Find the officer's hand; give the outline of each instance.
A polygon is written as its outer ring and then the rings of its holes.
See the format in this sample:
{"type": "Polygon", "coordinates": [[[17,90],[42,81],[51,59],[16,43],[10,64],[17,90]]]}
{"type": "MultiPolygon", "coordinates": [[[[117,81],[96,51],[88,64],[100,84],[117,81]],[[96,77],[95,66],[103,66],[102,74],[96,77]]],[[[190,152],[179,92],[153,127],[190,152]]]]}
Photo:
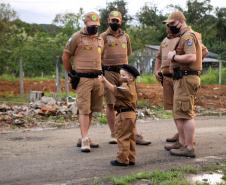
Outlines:
{"type": "Polygon", "coordinates": [[[105,78],[103,75],[99,75],[98,78],[98,79],[100,82],[104,82],[105,78]]]}
{"type": "Polygon", "coordinates": [[[175,51],[170,51],[168,54],[168,61],[172,61],[174,55],[176,55],[176,51],[174,50],[175,51]]]}
{"type": "Polygon", "coordinates": [[[160,71],[156,71],[154,74],[156,78],[159,82],[162,81],[162,77],[160,75],[160,71]]]}

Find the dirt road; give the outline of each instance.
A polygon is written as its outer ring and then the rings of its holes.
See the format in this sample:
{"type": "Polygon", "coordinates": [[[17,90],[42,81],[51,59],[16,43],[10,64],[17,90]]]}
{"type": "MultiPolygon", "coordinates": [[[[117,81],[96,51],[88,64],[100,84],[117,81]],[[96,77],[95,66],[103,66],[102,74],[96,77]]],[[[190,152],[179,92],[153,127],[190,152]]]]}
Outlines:
{"type": "Polygon", "coordinates": [[[117,145],[110,145],[107,143],[109,136],[109,130],[107,126],[92,126],[90,136],[96,141],[100,143],[100,148],[94,150],[90,153],[86,154],[82,153],[75,146],[75,141],[80,135],[79,128],[46,130],[42,131],[14,132],[15,133],[0,134],[0,184],[4,185],[8,184],[13,185],[19,184],[23,185],[32,184],[40,184],[45,185],[50,184],[54,185],[65,184],[73,184],[77,185],[90,184],[95,179],[115,175],[124,175],[136,172],[158,169],[165,169],[186,164],[192,164],[215,161],[226,161],[226,148],[225,144],[226,138],[226,118],[204,118],[197,120],[197,158],[193,159],[170,156],[168,152],[163,149],[166,136],[170,136],[175,133],[175,128],[172,121],[162,120],[159,121],[153,120],[138,121],[138,128],[146,138],[152,141],[151,146],[137,146],[137,162],[135,167],[114,167],[110,166],[109,161],[114,159],[117,149],[117,145]]]}

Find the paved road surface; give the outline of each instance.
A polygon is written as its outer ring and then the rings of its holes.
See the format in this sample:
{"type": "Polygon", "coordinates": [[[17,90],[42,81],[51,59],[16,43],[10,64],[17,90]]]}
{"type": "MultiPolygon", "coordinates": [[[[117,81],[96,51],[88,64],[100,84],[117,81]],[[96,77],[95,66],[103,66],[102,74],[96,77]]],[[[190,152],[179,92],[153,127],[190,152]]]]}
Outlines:
{"type": "Polygon", "coordinates": [[[159,120],[161,121],[152,120],[138,121],[138,130],[142,132],[144,136],[152,141],[151,146],[137,146],[137,162],[135,167],[112,167],[108,162],[114,158],[117,150],[117,145],[110,145],[107,143],[109,136],[109,130],[107,126],[92,126],[90,136],[101,145],[99,149],[94,149],[90,154],[82,153],[75,146],[76,141],[80,134],[79,128],[45,130],[41,131],[17,132],[4,134],[0,134],[0,184],[4,185],[8,184],[13,185],[19,184],[23,185],[32,184],[38,184],[43,185],[52,184],[56,185],[63,184],[73,184],[77,185],[84,184],[91,184],[95,178],[105,177],[113,175],[124,175],[141,171],[159,169],[165,169],[183,164],[197,163],[205,161],[208,162],[216,160],[222,161],[226,161],[226,118],[202,118],[197,121],[197,158],[193,159],[170,156],[168,152],[163,149],[165,142],[165,137],[175,134],[175,127],[172,121],[168,120],[159,120]]]}

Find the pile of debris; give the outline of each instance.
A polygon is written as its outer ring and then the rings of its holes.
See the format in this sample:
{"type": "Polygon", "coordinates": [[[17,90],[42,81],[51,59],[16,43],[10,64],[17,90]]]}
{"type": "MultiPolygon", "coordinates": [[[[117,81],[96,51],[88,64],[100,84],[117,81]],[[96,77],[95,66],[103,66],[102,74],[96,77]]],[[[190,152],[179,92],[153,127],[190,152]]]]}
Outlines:
{"type": "Polygon", "coordinates": [[[27,105],[11,105],[1,104],[0,107],[0,126],[3,125],[14,125],[18,127],[31,127],[36,125],[38,116],[46,116],[44,117],[53,116],[70,116],[76,115],[77,111],[77,107],[75,103],[75,99],[71,97],[68,97],[66,102],[64,101],[57,101],[53,98],[51,97],[47,97],[43,96],[40,100],[33,102],[31,102],[27,105]]]}
{"type": "Polygon", "coordinates": [[[53,115],[61,115],[72,114],[76,114],[77,112],[77,108],[75,98],[69,97],[68,96],[66,102],[64,101],[58,101],[55,99],[51,97],[47,97],[43,96],[39,101],[31,102],[29,105],[30,114],[32,115],[36,114],[45,116],[44,115],[48,116],[53,115]]]}

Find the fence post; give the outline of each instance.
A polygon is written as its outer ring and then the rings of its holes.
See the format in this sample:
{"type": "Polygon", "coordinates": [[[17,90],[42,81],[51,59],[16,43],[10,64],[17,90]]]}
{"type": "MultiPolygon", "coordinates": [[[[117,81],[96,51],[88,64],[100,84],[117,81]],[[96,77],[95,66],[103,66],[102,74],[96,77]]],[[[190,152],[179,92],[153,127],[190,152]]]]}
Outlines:
{"type": "Polygon", "coordinates": [[[69,87],[68,78],[68,74],[66,70],[65,71],[64,75],[65,79],[65,85],[66,95],[68,98],[69,94],[69,87]]]}
{"type": "Polygon", "coordinates": [[[222,60],[220,58],[219,63],[219,83],[221,86],[222,80],[222,60]]]}
{"type": "Polygon", "coordinates": [[[24,77],[23,64],[22,60],[20,57],[19,64],[20,65],[19,70],[20,70],[19,73],[20,78],[19,82],[20,90],[20,94],[21,96],[24,95],[24,77]]]}
{"type": "Polygon", "coordinates": [[[59,56],[57,56],[56,59],[56,92],[59,93],[61,92],[61,87],[60,74],[61,70],[60,67],[60,63],[59,56]]]}

